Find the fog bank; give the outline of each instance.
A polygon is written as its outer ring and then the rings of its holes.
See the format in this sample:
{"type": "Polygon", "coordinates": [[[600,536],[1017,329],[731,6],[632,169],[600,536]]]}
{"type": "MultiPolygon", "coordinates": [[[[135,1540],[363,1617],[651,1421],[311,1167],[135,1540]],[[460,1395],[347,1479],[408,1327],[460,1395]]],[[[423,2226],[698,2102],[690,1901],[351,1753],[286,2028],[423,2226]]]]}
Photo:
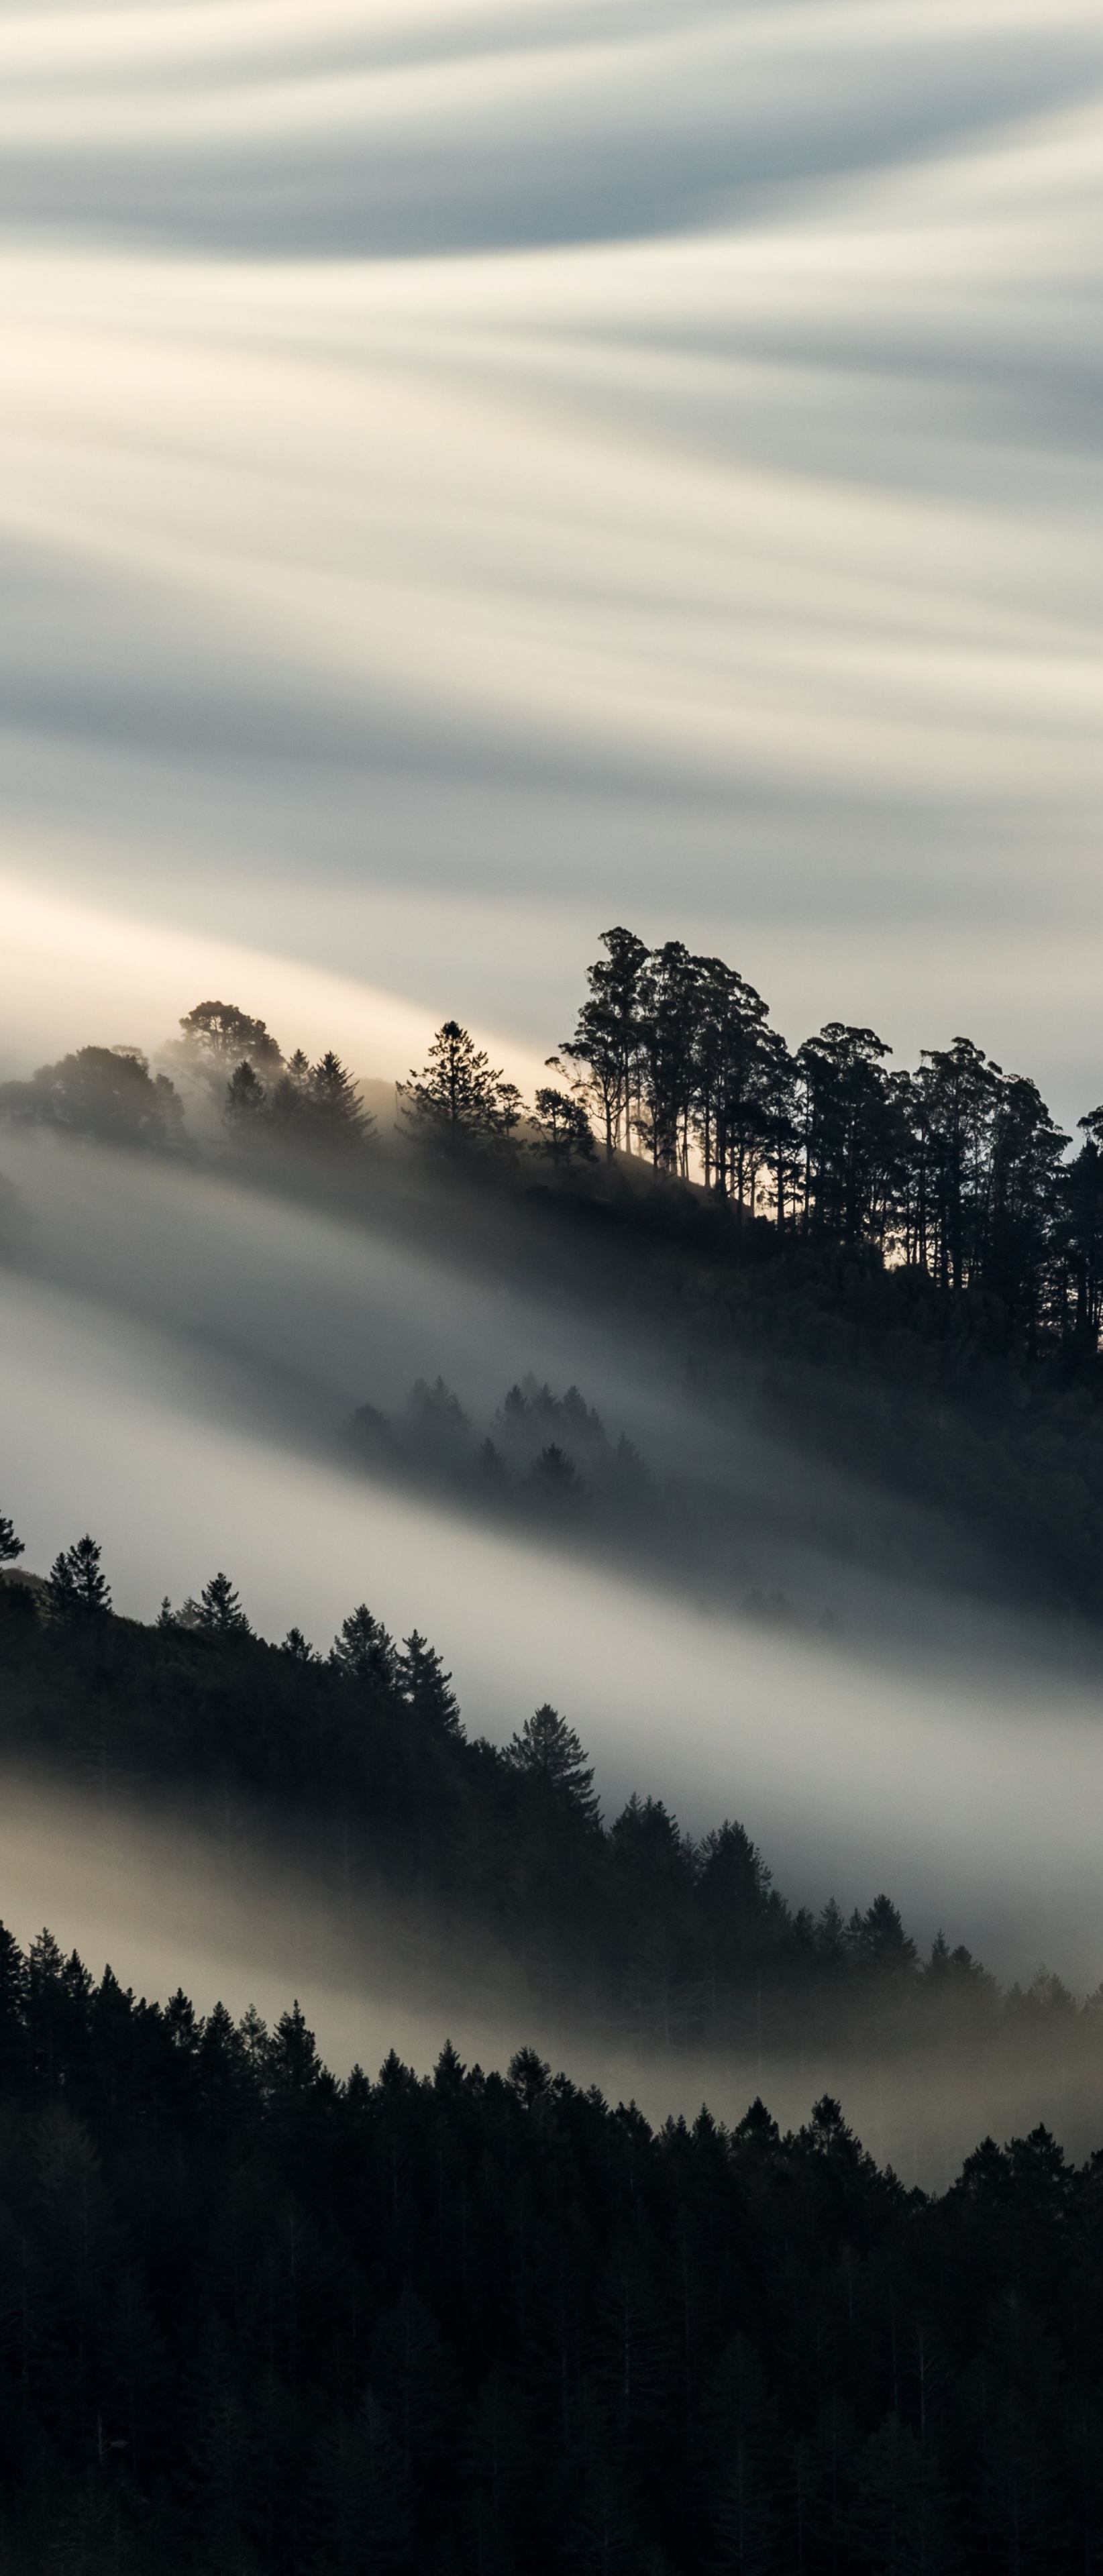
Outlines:
{"type": "Polygon", "coordinates": [[[429,2073],[447,2037],[467,2064],[504,2068],[517,2047],[533,2045],[580,2084],[595,2083],[610,2101],[636,2099],[654,2124],[708,2104],[715,2116],[733,2123],[758,2095],[784,2126],[798,2126],[825,2089],[842,2099],[847,2117],[879,2162],[891,2161],[907,2182],[942,2190],[983,2134],[1023,2134],[1043,2119],[1076,2158],[1093,2151],[1103,2119],[1103,2071],[1050,2041],[985,2064],[948,2048],[911,2059],[824,2047],[778,2053],[749,2036],[740,2049],[651,2049],[532,2000],[511,1964],[485,1940],[450,1938],[447,1965],[439,1942],[419,1943],[415,1927],[387,1903],[349,1905],[339,1884],[297,1865],[294,1855],[252,1842],[240,1822],[218,1837],[166,1809],[46,1785],[24,1772],[7,1770],[0,1800],[0,1917],[26,1949],[46,1924],[67,1954],[74,1947],[97,1977],[108,1963],[123,1985],[162,2004],[181,1987],[202,2012],[221,1999],[237,2018],[252,2005],[270,2025],[298,1998],[329,2066],[343,2077],[357,2062],[374,2075],[392,2047],[420,2073],[429,2073]]]}
{"type": "Polygon", "coordinates": [[[749,1827],[793,1901],[865,1903],[885,1885],[925,1940],[941,1923],[1003,1971],[1030,1974],[1041,1955],[1078,1984],[1095,1984],[1103,1968],[1103,1917],[1095,1821],[1103,1788],[1103,1739],[1096,1690],[1073,1669],[967,1659],[923,1670],[849,1652],[846,1644],[691,1607],[640,1583],[365,1481],[252,1418],[238,1386],[140,1326],[8,1273],[0,1289],[6,1368],[3,1432],[6,1492],[36,1567],[87,1526],[101,1539],[119,1608],[148,1619],[166,1591],[177,1601],[221,1565],[233,1574],[256,1626],[277,1639],[294,1620],[324,1648],[351,1604],[365,1597],[394,1633],[427,1632],[453,1668],[469,1728],[502,1740],[545,1697],[566,1713],[594,1754],[603,1798],[612,1809],[635,1787],[663,1796],[693,1831],[734,1813],[749,1827]]]}

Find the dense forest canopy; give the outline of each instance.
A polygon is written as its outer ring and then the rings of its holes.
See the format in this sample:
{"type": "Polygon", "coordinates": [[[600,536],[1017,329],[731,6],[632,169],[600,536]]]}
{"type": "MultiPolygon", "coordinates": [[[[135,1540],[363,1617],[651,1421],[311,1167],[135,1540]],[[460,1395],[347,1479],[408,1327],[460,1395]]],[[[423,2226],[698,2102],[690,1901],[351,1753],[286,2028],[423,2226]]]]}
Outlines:
{"type": "Polygon", "coordinates": [[[702,2111],[653,2131],[637,2109],[580,2089],[527,2047],[499,2074],[465,2066],[449,2044],[423,2080],[391,2053],[377,2077],[334,2081],[296,2004],[269,2031],[256,2013],[199,2015],[181,1990],[160,2008],[62,1954],[47,1932],[25,1954],[0,1930],[0,2557],[18,2576],[574,2576],[1020,2576],[1081,2576],[1103,2557],[1103,2157],[1074,2168],[1043,2127],[1001,2149],[986,2139],[941,2199],[908,2189],[865,2154],[830,2096],[784,2136],[759,2099],[730,2130],[702,2111]]]}

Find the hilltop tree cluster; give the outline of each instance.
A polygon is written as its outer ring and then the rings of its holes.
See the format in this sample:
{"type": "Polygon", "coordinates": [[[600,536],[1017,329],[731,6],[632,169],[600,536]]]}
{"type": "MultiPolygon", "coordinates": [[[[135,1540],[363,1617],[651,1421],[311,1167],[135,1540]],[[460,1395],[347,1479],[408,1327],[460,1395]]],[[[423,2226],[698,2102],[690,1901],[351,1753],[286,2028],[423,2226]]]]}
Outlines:
{"type": "Polygon", "coordinates": [[[619,927],[602,935],[603,956],[588,969],[589,995],[563,1054],[574,1064],[603,1124],[606,1152],[640,1149],[660,1175],[701,1178],[705,1188],[749,1217],[766,1218],[780,1237],[868,1249],[923,1274],[944,1291],[983,1290],[996,1295],[1029,1342],[1049,1325],[1096,1348],[1103,1314],[1103,1107],[1078,1121],[1082,1141],[1073,1159],[1033,1080],[1006,1072],[965,1036],[943,1049],[923,1050],[917,1070],[890,1069],[891,1048],[871,1029],[831,1022],[790,1052],[758,992],[720,958],[695,956],[678,940],[650,949],[634,933],[619,927]]]}
{"type": "Polygon", "coordinates": [[[227,1002],[210,1001],[199,1004],[181,1020],[181,1061],[205,1078],[221,1108],[225,1128],[241,1147],[266,1141],[286,1146],[346,1150],[362,1146],[373,1136],[375,1123],[362,1106],[356,1082],[331,1048],[313,1065],[300,1047],[287,1059],[266,1024],[227,1002]]]}
{"type": "MultiPolygon", "coordinates": [[[[489,1157],[510,1167],[535,1155],[558,1177],[595,1173],[595,1121],[610,1165],[622,1154],[647,1163],[656,1179],[696,1180],[715,1203],[771,1227],[779,1241],[871,1253],[955,1296],[978,1291],[1000,1301],[1025,1349],[1054,1334],[1094,1353],[1103,1323],[1103,1106],[1084,1114],[1074,1155],[1030,1077],[1008,1073],[968,1037],[923,1053],[915,1071],[890,1065],[891,1050],[873,1029],[832,1021],[790,1051],[757,990],[720,958],[696,955],[675,939],[653,948],[621,926],[602,934],[602,954],[587,970],[588,997],[530,1106],[456,1019],[441,1024],[423,1067],[397,1087],[399,1129],[438,1155],[489,1157]]],[[[312,1064],[300,1048],[287,1059],[263,1020],[217,999],[186,1013],[174,1052],[182,1073],[204,1085],[238,1147],[363,1148],[376,1132],[353,1078],[332,1049],[312,1064]]],[[[185,1114],[174,1084],[135,1048],[89,1046],[0,1089],[0,1116],[163,1150],[181,1145],[185,1114]]]]}

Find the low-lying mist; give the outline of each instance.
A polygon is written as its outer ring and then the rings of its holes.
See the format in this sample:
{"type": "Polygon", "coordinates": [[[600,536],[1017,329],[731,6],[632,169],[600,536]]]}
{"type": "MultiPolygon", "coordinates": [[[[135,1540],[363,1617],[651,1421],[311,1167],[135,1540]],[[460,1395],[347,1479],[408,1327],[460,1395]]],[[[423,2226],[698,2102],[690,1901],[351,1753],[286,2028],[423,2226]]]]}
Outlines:
{"type": "MultiPolygon", "coordinates": [[[[469,1732],[502,1741],[540,1700],[562,1708],[593,1754],[607,1811],[636,1788],[662,1796],[694,1833],[732,1813],[746,1825],[794,1902],[866,1903],[885,1886],[925,1941],[943,1924],[1002,1974],[1030,1975],[1042,1957],[1079,1987],[1094,1986],[1103,1968],[1103,1913],[1095,1829],[1103,1772],[1095,1681],[1061,1631],[967,1610],[929,1589],[911,1600],[882,1586],[883,1618],[874,1653],[847,1616],[835,1633],[751,1617],[654,1581],[653,1574],[489,1526],[356,1473],[336,1437],[349,1394],[380,1391],[384,1376],[439,1364],[494,1393],[522,1362],[581,1376],[601,1404],[639,1402],[625,1424],[648,1448],[663,1409],[690,1453],[707,1435],[669,1387],[647,1392],[585,1322],[486,1291],[375,1236],[208,1181],[45,1147],[4,1153],[21,1198],[0,1299],[5,1346],[4,1507],[16,1511],[35,1568],[86,1526],[102,1540],[118,1608],[144,1618],[227,1567],[260,1631],[279,1638],[294,1621],[324,1649],[351,1603],[365,1597],[394,1633],[427,1632],[453,1669],[469,1732]]],[[[811,1472],[748,1438],[737,1463],[750,1495],[761,1463],[805,1500],[811,1472]]],[[[834,1576],[825,1544],[819,1580],[834,1576]]]]}
{"type": "MultiPolygon", "coordinates": [[[[657,1509],[620,1534],[623,1563],[683,1597],[793,1620],[801,1629],[844,1628],[852,1643],[926,1660],[946,1651],[988,1659],[999,1650],[1009,1584],[976,1531],[836,1468],[825,1447],[800,1451],[743,1405],[695,1400],[687,1367],[690,1337],[677,1327],[662,1335],[597,1296],[583,1257],[573,1278],[554,1273],[543,1295],[511,1271],[507,1243],[499,1269],[485,1257],[486,1208],[437,1186],[435,1197],[400,1153],[377,1160],[370,1189],[344,1214],[258,1188],[232,1169],[196,1170],[18,1131],[5,1139],[3,1167],[12,1185],[0,1208],[0,1234],[15,1275],[47,1281],[81,1303],[141,1326],[162,1349],[161,1374],[189,1380],[189,1402],[310,1455],[342,1458],[353,1410],[365,1404],[392,1417],[415,1380],[444,1378],[472,1414],[485,1418],[529,1371],[562,1391],[576,1383],[615,1439],[624,1433],[642,1453],[657,1509]]],[[[1050,1627],[1017,1635],[1015,1655],[1065,1663],[1087,1641],[1050,1627]]],[[[545,1543],[590,1551],[611,1533],[566,1512],[544,1530],[545,1543]]],[[[367,1461],[380,1482],[385,1462],[367,1461]]]]}
{"type": "Polygon", "coordinates": [[[564,1994],[553,2003],[531,1993],[516,1962],[473,1924],[458,1942],[454,1920],[439,1926],[421,1903],[364,1897],[234,1811],[205,1824],[185,1808],[65,1787],[9,1768],[0,1805],[0,1915],[25,1949],[46,1924],[66,1953],[75,1949],[98,1978],[105,1964],[138,1994],[164,2003],[181,1987],[202,2012],[223,2000],[237,2019],[252,2005],[271,2026],[297,1997],[327,2062],[342,2076],[357,2062],[373,2073],[392,2048],[421,2074],[429,2071],[449,2038],[466,2063],[500,2067],[527,2044],[579,2083],[595,2083],[610,2101],[635,2099],[653,2124],[707,2104],[715,2116],[732,2123],[761,2095],[783,2127],[799,2125],[814,2100],[829,2090],[872,2153],[924,2188],[943,2189],[980,2136],[1019,2134],[1042,2119],[1077,2158],[1096,2146],[1103,2112],[1103,2054],[1076,2048],[1065,2029],[1043,2031],[987,2056],[948,2044],[917,2052],[826,2044],[782,2050],[749,2030],[738,2047],[660,2046],[633,2033],[627,2012],[621,2030],[600,2027],[564,1994]]]}

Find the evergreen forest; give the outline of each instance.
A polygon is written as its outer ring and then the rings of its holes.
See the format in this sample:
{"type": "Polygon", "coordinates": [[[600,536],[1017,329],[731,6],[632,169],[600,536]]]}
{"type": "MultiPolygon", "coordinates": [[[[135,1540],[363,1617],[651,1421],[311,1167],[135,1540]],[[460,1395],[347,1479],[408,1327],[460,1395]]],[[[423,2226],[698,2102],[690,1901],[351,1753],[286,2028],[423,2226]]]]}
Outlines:
{"type": "MultiPolygon", "coordinates": [[[[142,1999],[42,1934],[25,1950],[0,1926],[0,2566],[16,2576],[366,2576],[699,2576],[1006,2576],[1021,2569],[1076,2576],[1103,2557],[1103,2152],[1076,2166],[1044,2126],[1003,2146],[984,2138],[943,2193],[908,2188],[863,2149],[831,2094],[784,2134],[760,2097],[726,2125],[706,2108],[656,2124],[521,2046],[502,2072],[464,2063],[449,2042],[423,2077],[391,2051],[377,2076],[329,2074],[297,2002],[275,2021],[142,1999]]],[[[225,1572],[148,1627],[115,1615],[100,1549],[88,1535],[59,1550],[47,1578],[20,1577],[18,1532],[0,1515],[0,1750],[111,1794],[168,1783],[258,1822],[291,1811],[337,1891],[384,1874],[439,1910],[454,1942],[479,1908],[527,1965],[533,1999],[559,1978],[613,2031],[626,2016],[673,2052],[705,2024],[722,2048],[764,2010],[774,2044],[816,2023],[837,2050],[915,2051],[936,2037],[963,2071],[981,2053],[1056,2040],[1099,2076],[1103,2011],[1046,1979],[1009,1993],[941,1935],[923,1961],[887,1896],[852,1917],[793,1913],[738,1823],[692,1843],[654,1799],[637,1797],[607,1826],[578,1735],[544,1706],[499,1750],[467,1736],[441,1657],[416,1633],[398,1647],[364,1604],[350,1611],[324,1658],[295,1628],[276,1646],[256,1636],[225,1572]]]]}
{"type": "Polygon", "coordinates": [[[255,1635],[230,1577],[217,1571],[196,1600],[164,1605],[151,1626],[114,1615],[97,1543],[88,1536],[61,1551],[46,1581],[9,1572],[0,1583],[0,1756],[112,1796],[170,1795],[225,1843],[228,1867],[243,1845],[304,1857],[329,1891],[335,1917],[385,1897],[393,1941],[441,1973],[455,1952],[482,1960],[487,1977],[504,1974],[541,2015],[647,2051],[799,2052],[813,2045],[856,2063],[872,2054],[887,2068],[927,2052],[948,2066],[1057,2064],[1093,2088],[1103,2075],[1103,1988],[1079,2000],[1051,1973],[1005,1990],[965,1946],[940,1932],[924,1957],[886,1892],[847,1914],[834,1899],[817,1915],[788,1903],[743,1824],[727,1817],[696,1839],[645,1789],[605,1819],[586,1750],[566,1716],[544,1703],[500,1747],[467,1731],[442,1656],[416,1631],[399,1646],[365,1603],[354,1606],[324,1655],[294,1626],[279,1645],[255,1635]]]}
{"type": "Polygon", "coordinates": [[[985,2139],[941,2198],[908,2189],[865,2154],[830,2096],[785,2135],[759,2099],[730,2130],[702,2111],[653,2129],[632,2104],[613,2106],[522,2048],[502,2073],[465,2066],[448,2044],[422,2080],[391,2053],[377,2077],[332,2078],[296,2005],[269,2031],[256,2015],[197,2014],[182,1991],[161,2008],[88,1971],[44,1933],[25,1954],[0,1930],[0,2554],[12,2576],[229,2576],[571,2576],[696,2576],[705,2569],[759,2576],[999,2576],[1025,2569],[1077,2576],[1103,2553],[1103,2157],[1074,2168],[1045,2128],[1002,2148],[985,2139]]]}

